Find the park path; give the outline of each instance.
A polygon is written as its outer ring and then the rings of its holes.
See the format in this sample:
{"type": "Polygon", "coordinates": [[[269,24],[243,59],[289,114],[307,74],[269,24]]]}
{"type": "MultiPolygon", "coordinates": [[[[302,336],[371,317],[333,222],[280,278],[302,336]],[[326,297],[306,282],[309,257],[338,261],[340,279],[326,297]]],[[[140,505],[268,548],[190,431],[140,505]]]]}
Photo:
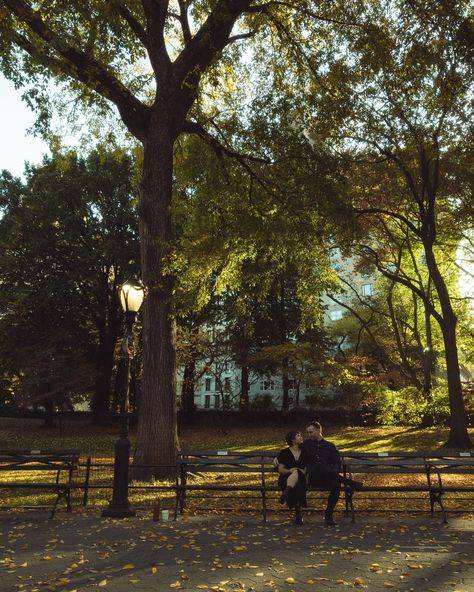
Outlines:
{"type": "Polygon", "coordinates": [[[256,516],[207,516],[181,518],[176,522],[154,523],[149,513],[124,521],[103,520],[98,511],[59,513],[50,521],[47,511],[0,511],[0,592],[88,591],[99,590],[106,592],[152,591],[277,592],[327,591],[353,589],[429,592],[474,592],[474,519],[452,517],[446,526],[437,518],[398,516],[358,516],[356,524],[341,516],[337,528],[323,527],[320,515],[310,515],[301,527],[292,526],[287,515],[270,516],[268,524],[261,524],[256,516]]]}

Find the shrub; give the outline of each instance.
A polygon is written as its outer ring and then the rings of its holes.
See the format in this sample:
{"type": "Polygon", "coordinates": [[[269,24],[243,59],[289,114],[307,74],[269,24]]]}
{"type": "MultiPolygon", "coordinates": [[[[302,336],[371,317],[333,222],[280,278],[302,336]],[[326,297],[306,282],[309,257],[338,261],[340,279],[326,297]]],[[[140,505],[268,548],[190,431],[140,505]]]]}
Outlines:
{"type": "Polygon", "coordinates": [[[384,425],[396,425],[419,426],[425,422],[428,404],[424,394],[415,387],[411,386],[397,391],[385,390],[377,395],[377,404],[379,411],[377,419],[377,423],[384,425]]]}
{"type": "Polygon", "coordinates": [[[430,399],[426,406],[426,418],[425,425],[447,425],[449,422],[450,414],[449,399],[447,387],[437,387],[432,390],[430,399]]]}
{"type": "Polygon", "coordinates": [[[249,405],[250,411],[259,411],[261,412],[272,411],[276,409],[275,404],[271,395],[269,394],[265,394],[261,395],[257,395],[251,400],[249,405]]]}

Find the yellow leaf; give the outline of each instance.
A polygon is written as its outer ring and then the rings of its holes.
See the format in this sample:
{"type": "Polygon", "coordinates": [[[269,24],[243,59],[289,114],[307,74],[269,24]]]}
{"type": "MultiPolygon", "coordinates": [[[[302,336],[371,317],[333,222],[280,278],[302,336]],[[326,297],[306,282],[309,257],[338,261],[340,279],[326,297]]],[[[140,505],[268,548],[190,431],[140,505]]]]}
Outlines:
{"type": "Polygon", "coordinates": [[[288,584],[295,584],[296,582],[296,581],[293,577],[290,577],[286,578],[285,582],[288,584]]]}
{"type": "Polygon", "coordinates": [[[101,580],[98,584],[98,586],[106,586],[107,584],[107,579],[105,579],[101,580]]]}
{"type": "Polygon", "coordinates": [[[247,550],[247,547],[244,545],[240,545],[242,546],[235,546],[234,549],[236,551],[243,551],[247,550]]]}
{"type": "Polygon", "coordinates": [[[181,582],[179,581],[177,581],[175,582],[171,584],[170,583],[170,588],[180,588],[181,586],[181,582]]]}
{"type": "Polygon", "coordinates": [[[158,570],[157,567],[153,566],[151,569],[151,571],[153,574],[157,573],[158,570]]]}
{"type": "Polygon", "coordinates": [[[47,555],[46,555],[42,557],[42,560],[47,561],[47,560],[51,560],[52,558],[51,556],[47,555]]]}
{"type": "Polygon", "coordinates": [[[344,584],[344,580],[342,579],[338,579],[334,581],[336,582],[334,583],[339,584],[344,584]]]}
{"type": "Polygon", "coordinates": [[[122,570],[131,570],[135,568],[135,565],[131,563],[126,563],[128,564],[123,565],[122,570]]]}
{"type": "Polygon", "coordinates": [[[388,581],[384,581],[383,586],[387,588],[395,587],[395,583],[394,585],[393,583],[388,581]]]}
{"type": "Polygon", "coordinates": [[[407,566],[411,569],[421,569],[422,567],[421,565],[415,564],[411,564],[407,566]]]}
{"type": "Polygon", "coordinates": [[[364,578],[360,577],[356,577],[354,581],[355,586],[363,586],[365,585],[365,581],[364,578]]]}

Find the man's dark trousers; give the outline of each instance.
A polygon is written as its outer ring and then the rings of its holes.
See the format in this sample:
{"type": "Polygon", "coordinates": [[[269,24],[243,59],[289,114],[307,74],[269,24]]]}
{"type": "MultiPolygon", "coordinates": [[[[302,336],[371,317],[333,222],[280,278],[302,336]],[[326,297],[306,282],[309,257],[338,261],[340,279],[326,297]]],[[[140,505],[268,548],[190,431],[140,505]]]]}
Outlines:
{"type": "Polygon", "coordinates": [[[312,469],[309,476],[309,484],[313,487],[320,487],[328,490],[329,494],[327,503],[326,514],[332,513],[340,497],[341,483],[348,482],[350,481],[335,471],[330,469],[321,463],[317,463],[312,469]]]}

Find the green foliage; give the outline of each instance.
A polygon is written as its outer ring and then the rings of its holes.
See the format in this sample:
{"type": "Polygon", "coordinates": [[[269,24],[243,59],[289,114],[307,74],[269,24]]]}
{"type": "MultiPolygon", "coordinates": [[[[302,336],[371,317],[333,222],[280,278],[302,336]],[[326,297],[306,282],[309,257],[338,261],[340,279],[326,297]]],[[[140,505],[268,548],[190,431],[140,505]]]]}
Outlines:
{"type": "Polygon", "coordinates": [[[419,426],[423,424],[427,409],[427,401],[421,392],[414,387],[407,387],[398,391],[386,390],[382,391],[377,397],[376,401],[378,406],[377,423],[384,425],[419,426]]]}
{"type": "Polygon", "coordinates": [[[446,386],[435,387],[431,392],[430,396],[426,404],[425,411],[426,416],[425,423],[435,426],[448,426],[450,417],[449,396],[446,386]]]}
{"type": "Polygon", "coordinates": [[[120,321],[117,288],[136,267],[138,252],[136,221],[133,211],[134,190],[131,183],[133,164],[130,158],[121,152],[111,152],[94,151],[84,158],[72,153],[45,160],[42,165],[28,169],[25,184],[4,172],[0,179],[0,196],[3,216],[0,222],[0,237],[3,247],[0,256],[0,280],[3,286],[0,302],[3,313],[0,319],[0,350],[4,369],[14,382],[16,394],[29,402],[49,398],[60,401],[94,389],[100,376],[104,377],[100,389],[104,396],[109,394],[114,348],[120,321]]]}

